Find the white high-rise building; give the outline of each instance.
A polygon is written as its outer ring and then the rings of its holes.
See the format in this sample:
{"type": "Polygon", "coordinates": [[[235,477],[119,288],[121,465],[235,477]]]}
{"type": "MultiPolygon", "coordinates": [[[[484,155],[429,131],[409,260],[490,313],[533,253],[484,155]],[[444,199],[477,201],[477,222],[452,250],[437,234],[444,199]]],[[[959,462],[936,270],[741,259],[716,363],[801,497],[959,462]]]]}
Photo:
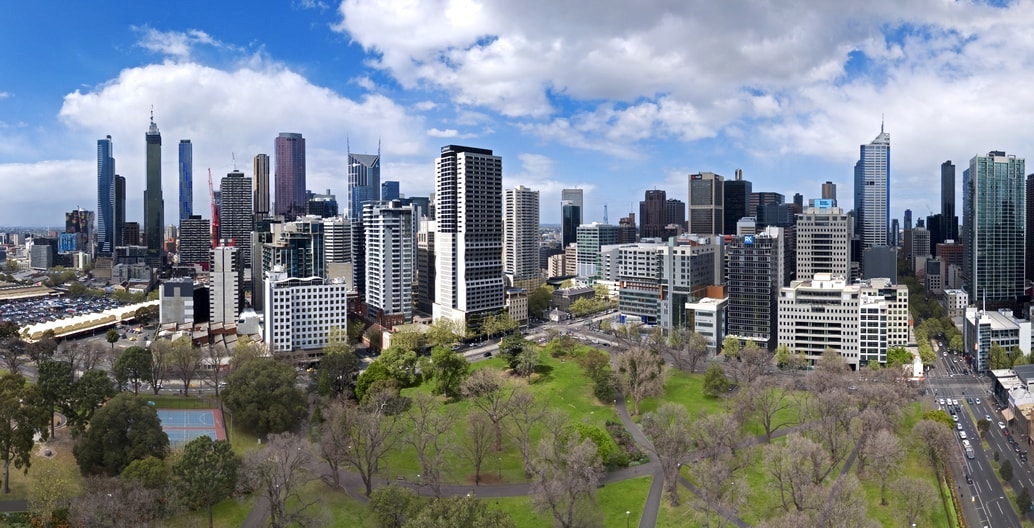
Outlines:
{"type": "Polygon", "coordinates": [[[539,213],[540,199],[538,191],[533,191],[523,185],[505,191],[504,222],[504,247],[503,252],[504,272],[514,286],[520,286],[520,281],[540,278],[539,257],[539,213]]]}
{"type": "Polygon", "coordinates": [[[862,242],[862,250],[875,246],[887,246],[890,223],[890,185],[889,181],[890,171],[890,137],[881,126],[881,132],[871,143],[860,146],[860,157],[855,166],[854,193],[854,207],[856,219],[856,231],[862,242]]]}
{"type": "Polygon", "coordinates": [[[412,206],[403,206],[397,201],[368,201],[363,203],[363,220],[365,237],[365,259],[366,277],[365,298],[368,309],[368,316],[373,320],[392,325],[412,322],[415,254],[415,239],[414,210],[412,206]]]}
{"type": "Polygon", "coordinates": [[[830,206],[831,202],[816,201],[817,207],[809,207],[801,214],[797,215],[796,234],[796,278],[800,280],[809,280],[819,273],[825,273],[834,276],[850,277],[851,270],[850,255],[850,247],[851,233],[849,216],[839,208],[830,206]]]}
{"type": "MultiPolygon", "coordinates": [[[[329,280],[319,277],[297,278],[290,277],[278,267],[265,275],[265,289],[264,302],[265,324],[263,331],[263,340],[272,354],[284,354],[299,350],[322,350],[327,344],[331,328],[347,329],[347,310],[343,309],[347,302],[347,286],[343,280],[329,280]]],[[[311,354],[311,360],[318,354],[311,354]]]]}
{"type": "Polygon", "coordinates": [[[210,286],[209,290],[210,306],[210,320],[214,323],[236,323],[239,315],[241,278],[239,256],[239,248],[231,246],[221,246],[210,249],[210,286]]]}
{"type": "Polygon", "coordinates": [[[466,325],[469,315],[493,313],[503,309],[505,304],[502,256],[502,159],[486,149],[449,145],[441,148],[441,156],[436,159],[435,206],[437,229],[435,233],[435,301],[433,307],[433,318],[438,319],[443,317],[466,325]]]}
{"type": "Polygon", "coordinates": [[[778,304],[778,343],[803,354],[811,361],[817,361],[828,348],[840,354],[851,367],[856,369],[872,362],[886,363],[888,349],[908,344],[908,291],[906,285],[893,285],[889,279],[873,279],[848,285],[842,276],[834,277],[826,273],[818,273],[810,280],[794,280],[789,287],[780,289],[778,304]]]}
{"type": "Polygon", "coordinates": [[[353,269],[351,261],[351,221],[343,215],[323,219],[325,262],[326,260],[326,277],[331,278],[346,278],[350,283],[352,279],[353,269]]]}

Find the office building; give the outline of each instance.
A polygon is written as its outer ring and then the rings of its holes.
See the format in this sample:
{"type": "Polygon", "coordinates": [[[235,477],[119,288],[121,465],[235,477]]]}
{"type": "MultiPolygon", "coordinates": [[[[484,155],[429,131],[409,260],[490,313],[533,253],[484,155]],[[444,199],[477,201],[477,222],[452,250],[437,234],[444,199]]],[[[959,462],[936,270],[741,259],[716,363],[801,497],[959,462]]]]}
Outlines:
{"type": "Polygon", "coordinates": [[[582,189],[562,189],[561,194],[561,237],[562,247],[566,247],[570,244],[577,242],[577,228],[584,222],[584,197],[582,189]]]}
{"type": "Polygon", "coordinates": [[[194,324],[194,286],[193,279],[187,277],[168,279],[160,285],[159,321],[162,325],[171,323],[180,324],[194,324]]]}
{"type": "Polygon", "coordinates": [[[834,207],[838,205],[836,204],[837,196],[837,191],[836,184],[830,181],[827,181],[822,184],[821,189],[821,198],[825,200],[832,200],[832,204],[834,207]]]}
{"type": "Polygon", "coordinates": [[[854,205],[856,233],[862,243],[862,250],[875,246],[887,246],[890,221],[890,136],[881,127],[881,132],[871,143],[860,146],[860,157],[855,166],[854,183],[854,205]]]}
{"type": "Polygon", "coordinates": [[[657,238],[662,237],[665,227],[668,223],[666,207],[666,192],[663,190],[647,190],[645,193],[645,199],[640,202],[640,238],[657,238]]]}
{"type": "Polygon", "coordinates": [[[416,309],[423,314],[432,314],[435,297],[435,285],[436,281],[434,239],[435,241],[436,220],[423,218],[419,220],[416,242],[416,265],[414,283],[416,303],[416,309]]]}
{"type": "Polygon", "coordinates": [[[862,278],[867,279],[884,278],[888,279],[893,283],[897,283],[897,264],[898,248],[890,246],[874,246],[864,251],[862,257],[863,269],[862,278]]]}
{"type": "Polygon", "coordinates": [[[690,322],[688,327],[701,336],[705,339],[709,357],[714,357],[721,352],[721,345],[725,337],[727,304],[729,300],[724,295],[724,290],[719,287],[713,288],[722,295],[715,297],[708,296],[691,303],[686,303],[686,310],[689,314],[690,322]]]}
{"type": "Polygon", "coordinates": [[[328,342],[328,338],[332,329],[347,329],[347,310],[343,309],[347,302],[347,288],[343,281],[328,280],[320,277],[292,277],[278,268],[266,273],[265,279],[264,310],[266,321],[263,330],[263,341],[275,358],[301,352],[293,358],[299,363],[308,363],[317,359],[328,342]]]}
{"type": "MultiPolygon", "coordinates": [[[[94,231],[94,212],[80,209],[76,209],[65,214],[65,234],[72,235],[65,240],[73,240],[65,244],[74,244],[74,249],[68,249],[67,251],[82,251],[86,252],[91,250],[90,244],[93,239],[94,231]]],[[[64,248],[60,252],[66,252],[64,248]]]]}
{"type": "Polygon", "coordinates": [[[706,235],[716,235],[724,233],[724,177],[713,173],[705,172],[689,175],[688,212],[689,232],[693,234],[706,235]]]}
{"type": "Polygon", "coordinates": [[[748,211],[752,189],[752,182],[743,179],[743,174],[742,169],[736,169],[735,179],[724,183],[724,234],[735,234],[736,225],[739,220],[744,217],[752,217],[756,215],[755,211],[748,211]]]}
{"type": "Polygon", "coordinates": [[[381,183],[381,192],[380,199],[383,201],[399,200],[401,198],[400,191],[400,183],[397,181],[385,181],[381,183]]]}
{"type": "Polygon", "coordinates": [[[964,275],[967,281],[966,290],[973,302],[993,308],[1014,306],[1024,291],[1025,225],[1025,194],[1024,190],[1025,160],[1001,151],[993,151],[985,156],[975,156],[970,161],[970,166],[963,174],[964,275]]]}
{"type": "Polygon", "coordinates": [[[115,161],[113,155],[112,140],[110,134],[104,139],[97,140],[97,245],[96,252],[100,255],[111,255],[117,244],[116,234],[115,207],[116,196],[115,189],[115,161]]]}
{"type": "Polygon", "coordinates": [[[618,244],[634,243],[638,240],[635,213],[631,212],[627,216],[619,219],[618,228],[618,244]]]}
{"type": "Polygon", "coordinates": [[[123,243],[116,247],[133,246],[142,246],[146,247],[144,239],[142,237],[142,232],[140,224],[137,222],[125,222],[123,225],[123,229],[121,239],[123,243]]]}
{"type": "Polygon", "coordinates": [[[851,235],[850,218],[842,209],[832,206],[831,200],[819,200],[814,203],[819,207],[809,207],[798,217],[796,225],[796,278],[800,280],[809,280],[818,273],[824,273],[832,276],[851,277],[850,246],[851,235]]]}
{"type": "Polygon", "coordinates": [[[253,208],[256,219],[267,218],[270,212],[270,185],[269,181],[270,167],[269,156],[266,154],[257,154],[253,160],[253,174],[254,196],[253,208]]]}
{"type": "Polygon", "coordinates": [[[220,181],[221,202],[220,213],[219,236],[225,245],[232,245],[238,247],[239,251],[238,257],[241,270],[252,267],[250,240],[254,225],[253,196],[252,179],[245,176],[243,172],[235,171],[229,173],[220,181]]]}
{"type": "Polygon", "coordinates": [[[178,160],[179,192],[179,221],[181,222],[193,215],[193,191],[192,193],[193,179],[192,146],[190,139],[180,140],[178,152],[179,156],[178,160]]]}
{"type": "Polygon", "coordinates": [[[728,297],[727,320],[727,336],[734,337],[742,343],[751,343],[762,349],[773,350],[776,342],[776,302],[779,289],[787,281],[786,244],[782,228],[769,227],[756,235],[726,237],[725,272],[725,284],[728,297]]]}
{"type": "Polygon", "coordinates": [[[1034,280],[1034,174],[1028,174],[1025,185],[1026,220],[1027,229],[1025,233],[1025,244],[1027,249],[1025,257],[1025,278],[1029,281],[1034,280]]]}
{"type": "Polygon", "coordinates": [[[941,216],[943,240],[938,240],[937,244],[946,240],[959,240],[958,225],[958,218],[956,215],[956,191],[955,193],[956,167],[949,159],[941,164],[941,216]]]}
{"type": "Polygon", "coordinates": [[[115,241],[115,247],[126,245],[138,245],[142,243],[140,236],[140,228],[139,223],[134,222],[136,225],[135,238],[126,238],[126,233],[129,232],[130,227],[126,220],[126,179],[116,173],[114,177],[115,187],[114,215],[115,241]]]}
{"type": "MultiPolygon", "coordinates": [[[[290,277],[326,277],[326,253],[322,218],[305,216],[295,221],[284,223],[263,223],[261,230],[257,227],[262,244],[262,272],[270,271],[278,267],[290,277]],[[267,229],[268,233],[260,232],[267,229]]],[[[259,269],[256,263],[255,270],[259,269]]]]}
{"type": "Polygon", "coordinates": [[[979,305],[967,307],[963,319],[963,333],[964,349],[974,355],[975,371],[983,375],[991,371],[989,358],[991,348],[997,344],[1010,353],[1016,347],[1025,355],[1030,353],[1032,332],[1030,321],[1014,318],[1008,308],[997,311],[984,311],[980,306],[980,301],[973,300],[979,305]]]}
{"type": "Polygon", "coordinates": [[[465,328],[471,316],[494,313],[504,308],[504,282],[502,256],[502,159],[486,149],[449,145],[442,148],[440,157],[436,159],[435,202],[436,228],[434,245],[436,265],[436,289],[432,315],[436,319],[443,317],[459,323],[465,328]]]}
{"type": "Polygon", "coordinates": [[[204,270],[208,270],[210,265],[211,231],[210,220],[203,218],[199,215],[194,215],[180,222],[178,256],[179,264],[187,266],[200,265],[204,270]]]}
{"type": "Polygon", "coordinates": [[[280,133],[274,142],[275,162],[275,205],[274,212],[289,221],[305,215],[306,205],[306,159],[305,140],[300,133],[280,133]]]}
{"type": "Polygon", "coordinates": [[[840,354],[854,371],[874,362],[886,365],[888,349],[896,347],[904,347],[908,342],[908,291],[906,285],[892,285],[888,279],[876,279],[848,285],[843,277],[835,277],[825,273],[819,273],[809,280],[794,280],[790,286],[780,289],[778,303],[778,343],[804,355],[812,363],[817,362],[828,349],[840,354]]]}
{"type": "Polygon", "coordinates": [[[326,272],[327,278],[342,278],[351,284],[352,278],[351,239],[351,222],[342,215],[323,219],[326,272]]]}
{"type": "Polygon", "coordinates": [[[144,222],[145,244],[148,249],[148,265],[156,269],[161,267],[163,254],[164,204],[162,191],[161,158],[161,137],[158,127],[154,121],[152,112],[149,128],[145,135],[146,143],[146,186],[144,194],[144,222]]]}
{"type": "Polygon", "coordinates": [[[541,274],[539,263],[539,232],[540,218],[539,214],[540,196],[538,191],[534,191],[522,185],[505,191],[504,204],[503,270],[511,286],[531,290],[533,286],[537,287],[541,274]]]}
{"type": "Polygon", "coordinates": [[[601,272],[601,247],[617,243],[618,230],[617,226],[593,222],[579,226],[577,230],[576,263],[575,271],[577,276],[591,281],[599,276],[601,272]]]}
{"type": "Polygon", "coordinates": [[[749,216],[754,216],[758,215],[759,207],[769,204],[774,204],[779,205],[785,203],[785,198],[783,194],[775,192],[766,192],[753,192],[751,193],[747,211],[749,216]]]}
{"type": "Polygon", "coordinates": [[[348,217],[355,220],[362,219],[362,203],[368,201],[377,201],[381,199],[380,162],[380,153],[379,148],[377,155],[348,153],[348,217]]]}
{"type": "Polygon", "coordinates": [[[210,319],[213,323],[236,324],[241,306],[240,295],[242,282],[241,269],[239,259],[239,247],[221,246],[210,249],[209,297],[210,301],[210,319]]]}
{"type": "Polygon", "coordinates": [[[328,188],[326,194],[320,194],[307,191],[307,215],[328,218],[339,215],[339,207],[335,196],[328,188]]]}
{"type": "Polygon", "coordinates": [[[413,308],[413,282],[415,263],[415,237],[414,212],[411,206],[403,206],[397,201],[364,201],[362,221],[364,226],[366,257],[366,286],[364,290],[368,317],[386,327],[390,327],[412,322],[413,308]]]}

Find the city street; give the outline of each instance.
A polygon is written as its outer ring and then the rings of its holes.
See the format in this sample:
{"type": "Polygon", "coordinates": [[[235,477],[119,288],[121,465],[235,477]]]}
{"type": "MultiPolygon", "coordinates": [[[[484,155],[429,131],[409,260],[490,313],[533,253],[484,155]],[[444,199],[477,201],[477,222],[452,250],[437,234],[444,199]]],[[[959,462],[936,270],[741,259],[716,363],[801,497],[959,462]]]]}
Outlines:
{"type": "MultiPolygon", "coordinates": [[[[957,429],[956,437],[959,447],[959,457],[953,457],[952,469],[968,525],[986,527],[1008,527],[1021,526],[1015,505],[1005,494],[992,465],[995,451],[999,453],[999,461],[1010,460],[1014,470],[1014,476],[1011,482],[1015,493],[1019,493],[1020,486],[1034,487],[1034,476],[1028,463],[1022,461],[997,424],[1003,419],[992,402],[988,401],[990,383],[988,378],[967,373],[961,357],[950,354],[946,356],[938,350],[938,362],[936,367],[927,374],[930,393],[927,397],[937,400],[944,398],[946,405],[938,406],[947,412],[954,410],[960,424],[974,450],[973,459],[966,458],[957,429]],[[991,424],[987,435],[982,440],[975,423],[989,415],[991,424]],[[958,406],[947,406],[948,399],[958,401],[958,406]],[[967,483],[966,474],[972,479],[972,483],[967,483]]],[[[1021,443],[1019,451],[1026,452],[1025,443],[1021,443]]]]}

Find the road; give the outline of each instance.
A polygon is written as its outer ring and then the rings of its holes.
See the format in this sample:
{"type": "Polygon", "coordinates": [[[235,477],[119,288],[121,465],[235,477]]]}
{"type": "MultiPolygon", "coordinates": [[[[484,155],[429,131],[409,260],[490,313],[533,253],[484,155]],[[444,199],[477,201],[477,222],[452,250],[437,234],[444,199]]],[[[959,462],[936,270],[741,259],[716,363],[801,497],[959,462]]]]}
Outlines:
{"type": "Polygon", "coordinates": [[[996,423],[1003,419],[993,404],[987,401],[989,382],[988,378],[967,373],[961,358],[950,354],[946,356],[939,352],[938,362],[935,368],[928,373],[928,384],[933,394],[927,396],[937,399],[944,398],[958,401],[958,406],[938,406],[946,411],[956,410],[955,414],[974,450],[974,457],[970,459],[965,456],[957,429],[956,434],[961,455],[951,464],[968,525],[984,527],[1020,527],[1020,520],[1014,504],[1007,497],[991,463],[995,451],[1000,452],[1000,460],[1010,460],[1014,469],[1014,476],[1011,483],[1018,494],[1020,485],[1029,485],[1034,489],[1034,476],[1029,465],[1021,460],[996,423]],[[975,423],[986,416],[991,416],[991,427],[983,439],[989,447],[985,450],[975,423]],[[967,483],[966,475],[970,476],[972,483],[967,483]]]}

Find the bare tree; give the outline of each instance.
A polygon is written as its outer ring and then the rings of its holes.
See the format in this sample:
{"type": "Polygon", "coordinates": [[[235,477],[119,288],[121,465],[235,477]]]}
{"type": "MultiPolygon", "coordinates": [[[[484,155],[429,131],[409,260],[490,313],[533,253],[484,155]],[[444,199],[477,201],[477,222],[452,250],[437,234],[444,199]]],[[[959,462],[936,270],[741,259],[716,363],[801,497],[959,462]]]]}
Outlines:
{"type": "Polygon", "coordinates": [[[650,436],[664,475],[664,485],[669,497],[669,502],[674,506],[679,505],[678,488],[679,469],[692,443],[692,435],[690,431],[690,415],[684,406],[669,402],[661,405],[656,412],[646,414],[642,420],[644,432],[650,436]]]}
{"type": "Polygon", "coordinates": [[[514,386],[507,381],[503,372],[493,368],[477,369],[461,384],[461,394],[470,400],[473,405],[479,409],[488,417],[492,424],[496,435],[495,449],[498,451],[502,450],[503,435],[502,426],[502,421],[514,411],[511,402],[514,392],[514,386]]]}
{"type": "Polygon", "coordinates": [[[847,391],[831,390],[816,395],[809,400],[810,414],[815,425],[808,430],[806,434],[824,446],[828,453],[830,463],[823,478],[837,466],[849,453],[853,444],[850,437],[850,425],[853,419],[858,414],[847,391]]]}
{"type": "Polygon", "coordinates": [[[125,528],[159,526],[158,520],[167,513],[165,509],[166,498],[161,491],[137,485],[116,477],[92,477],[85,480],[82,486],[84,493],[73,499],[69,511],[74,526],[125,528]]]}
{"type": "Polygon", "coordinates": [[[289,433],[270,434],[266,449],[250,454],[245,462],[246,474],[250,477],[252,485],[257,489],[263,489],[270,506],[270,525],[274,528],[281,528],[308,518],[304,511],[315,503],[315,500],[307,500],[297,491],[312,479],[308,467],[311,459],[311,455],[307,445],[299,436],[289,433]]]}
{"type": "Polygon", "coordinates": [[[913,477],[902,477],[891,484],[892,491],[900,502],[906,516],[906,526],[914,525],[922,514],[928,511],[937,499],[936,491],[930,483],[925,480],[913,477]]]}
{"type": "Polygon", "coordinates": [[[27,344],[20,335],[13,335],[0,340],[0,362],[12,373],[19,373],[19,368],[27,362],[25,355],[27,350],[27,344]]]}
{"type": "Polygon", "coordinates": [[[788,410],[792,408],[794,403],[783,387],[766,383],[754,383],[739,392],[735,400],[735,404],[742,419],[745,423],[747,417],[754,418],[764,429],[767,441],[771,442],[773,433],[780,429],[794,425],[796,422],[788,418],[788,410]]]}
{"type": "Polygon", "coordinates": [[[894,415],[876,411],[873,407],[866,409],[859,414],[858,419],[852,422],[852,428],[857,439],[857,447],[856,464],[860,472],[864,472],[869,458],[869,450],[865,448],[873,439],[878,432],[884,430],[893,430],[895,425],[894,415]]]}
{"type": "Polygon", "coordinates": [[[744,504],[749,490],[744,482],[740,479],[735,478],[735,464],[730,457],[718,460],[704,460],[695,465],[693,473],[696,482],[699,495],[693,502],[694,507],[704,515],[703,527],[721,527],[726,525],[726,516],[733,514],[744,504]]]}
{"type": "Polygon", "coordinates": [[[664,387],[665,375],[663,358],[658,354],[642,347],[632,347],[618,355],[618,374],[625,394],[632,400],[634,413],[638,416],[640,402],[645,398],[662,394],[664,387]]]}
{"type": "Polygon", "coordinates": [[[150,348],[152,359],[147,381],[151,384],[154,394],[158,395],[162,383],[166,377],[173,344],[166,340],[158,340],[153,342],[150,348]]]}
{"type": "Polygon", "coordinates": [[[202,362],[208,364],[205,370],[206,376],[214,388],[217,398],[220,392],[221,386],[227,373],[224,367],[229,367],[223,364],[228,355],[225,347],[222,343],[214,345],[210,344],[202,349],[202,362]]]}
{"type": "Polygon", "coordinates": [[[184,336],[173,341],[169,359],[170,371],[180,379],[184,386],[184,395],[189,394],[190,385],[197,373],[200,365],[201,355],[200,348],[194,347],[189,337],[184,336]]]}
{"type": "Polygon", "coordinates": [[[792,508],[802,512],[807,506],[807,502],[814,488],[822,482],[829,459],[828,455],[818,443],[795,433],[788,436],[784,445],[773,444],[766,446],[764,454],[764,463],[766,470],[772,477],[772,483],[778,492],[783,509],[790,512],[792,508]]]}
{"type": "Polygon", "coordinates": [[[482,466],[492,447],[492,422],[485,413],[474,412],[467,415],[467,434],[463,446],[463,454],[473,464],[475,473],[474,477],[476,486],[480,484],[482,466]]]}
{"type": "Polygon", "coordinates": [[[453,408],[442,406],[439,398],[425,392],[415,392],[408,414],[411,427],[406,436],[406,441],[414,448],[421,467],[422,481],[428,483],[436,496],[441,496],[442,471],[445,461],[446,445],[451,439],[448,434],[457,420],[457,415],[453,408]]]}
{"type": "Polygon", "coordinates": [[[835,389],[844,389],[848,386],[847,377],[849,370],[848,366],[839,353],[828,347],[816,363],[816,370],[807,377],[812,392],[819,393],[829,392],[835,389]]]}
{"type": "Polygon", "coordinates": [[[954,436],[951,430],[945,425],[939,422],[931,420],[921,420],[912,428],[912,437],[916,443],[925,453],[938,479],[943,478],[943,472],[950,455],[954,448],[954,436]]]}
{"type": "Polygon", "coordinates": [[[380,463],[395,444],[398,438],[398,423],[395,417],[385,412],[386,402],[381,402],[376,398],[370,398],[371,403],[361,407],[348,403],[333,403],[328,410],[320,435],[320,455],[336,475],[341,464],[352,467],[359,473],[365,487],[367,497],[372,491],[373,476],[378,472],[380,463]]]}
{"type": "Polygon", "coordinates": [[[538,403],[532,393],[523,387],[517,387],[510,402],[513,411],[510,415],[510,423],[515,434],[518,446],[522,456],[523,466],[526,473],[529,467],[532,445],[531,433],[533,428],[540,422],[546,411],[545,407],[538,403]]]}
{"type": "Polygon", "coordinates": [[[888,479],[899,469],[904,457],[904,452],[898,437],[893,433],[887,430],[880,430],[864,448],[871,463],[872,470],[880,479],[881,505],[887,505],[886,490],[888,479]]]}
{"type": "Polygon", "coordinates": [[[553,441],[542,439],[532,459],[532,476],[531,489],[532,501],[538,511],[550,513],[559,528],[576,528],[602,525],[602,519],[595,505],[595,492],[602,473],[596,445],[588,438],[580,442],[572,435],[562,435],[562,438],[553,441]]]}
{"type": "Polygon", "coordinates": [[[710,460],[715,461],[727,456],[736,456],[737,443],[742,439],[740,425],[731,413],[716,413],[700,417],[691,429],[691,438],[701,457],[710,460]]]}
{"type": "Polygon", "coordinates": [[[772,356],[768,351],[760,348],[753,344],[750,344],[740,350],[735,358],[729,358],[728,363],[729,369],[735,382],[741,385],[748,385],[752,384],[759,378],[770,370],[772,362],[772,356]]]}
{"type": "Polygon", "coordinates": [[[861,485],[856,476],[850,473],[839,477],[827,488],[814,495],[817,500],[815,516],[809,526],[824,528],[853,527],[861,528],[878,527],[877,523],[867,518],[867,508],[865,495],[861,485]]]}
{"type": "Polygon", "coordinates": [[[673,331],[668,341],[667,354],[673,365],[680,370],[691,373],[695,371],[699,362],[705,359],[709,354],[706,337],[685,327],[681,327],[673,331]]]}

